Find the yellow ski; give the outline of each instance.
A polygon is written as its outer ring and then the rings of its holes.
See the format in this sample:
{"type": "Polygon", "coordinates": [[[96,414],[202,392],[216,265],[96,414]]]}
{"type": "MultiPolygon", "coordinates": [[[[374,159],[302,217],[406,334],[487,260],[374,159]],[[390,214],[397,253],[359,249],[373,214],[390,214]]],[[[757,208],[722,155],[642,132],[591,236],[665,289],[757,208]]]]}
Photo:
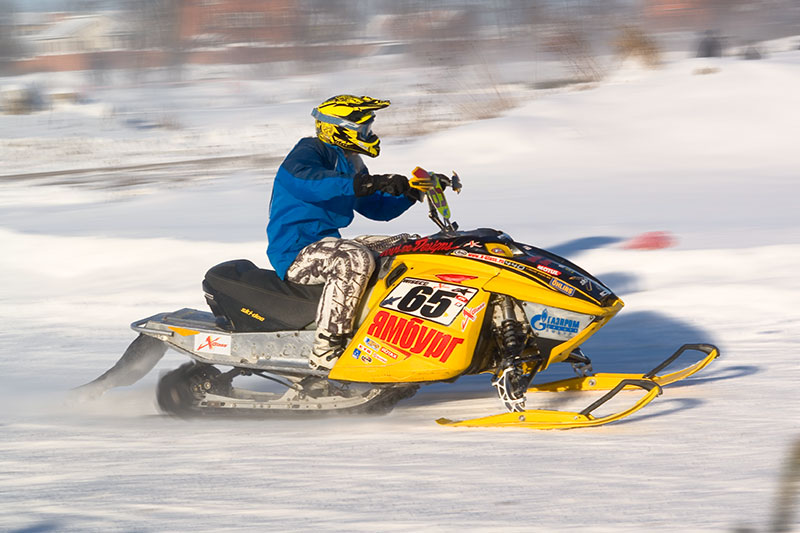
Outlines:
{"type": "Polygon", "coordinates": [[[455,421],[444,418],[437,419],[437,423],[442,425],[464,427],[522,427],[534,429],[568,429],[586,427],[599,426],[622,419],[636,412],[645,406],[661,393],[661,387],[653,381],[645,379],[632,380],[626,379],[620,381],[605,395],[580,412],[559,411],[551,410],[526,410],[461,421],[455,421]],[[648,391],[635,404],[628,408],[619,412],[596,418],[590,413],[615,396],[621,391],[628,388],[640,388],[648,391]]]}
{"type": "Polygon", "coordinates": [[[539,384],[528,388],[527,392],[593,391],[611,390],[624,380],[651,380],[660,386],[664,386],[686,378],[703,369],[719,356],[719,349],[715,346],[708,344],[685,344],[663,362],[646,374],[608,373],[599,373],[582,377],[577,377],[539,384]],[[657,374],[677,359],[685,352],[690,350],[695,350],[707,354],[703,359],[685,368],[667,374],[659,375],[657,374]]]}

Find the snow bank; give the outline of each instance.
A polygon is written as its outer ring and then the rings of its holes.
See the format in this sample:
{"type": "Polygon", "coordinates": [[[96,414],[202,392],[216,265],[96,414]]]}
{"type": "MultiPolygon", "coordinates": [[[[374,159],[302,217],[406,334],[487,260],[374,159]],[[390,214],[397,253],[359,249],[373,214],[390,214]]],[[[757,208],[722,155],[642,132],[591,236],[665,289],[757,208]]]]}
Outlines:
{"type": "MultiPolygon", "coordinates": [[[[723,357],[687,383],[667,388],[661,397],[625,422],[591,430],[566,432],[456,431],[434,425],[433,419],[499,411],[485,375],[427,387],[388,416],[307,421],[176,420],[156,415],[152,400],[157,373],[179,365],[185,358],[172,352],[141,382],[85,407],[63,406],[61,393],[110,367],[133,336],[127,324],[149,315],[186,306],[205,308],[199,283],[208,266],[242,256],[266,267],[263,230],[273,167],[225,170],[199,181],[174,181],[174,167],[144,185],[97,189],[102,173],[82,178],[81,185],[41,185],[42,179],[0,182],[0,276],[5,282],[0,295],[0,382],[2,459],[0,524],[16,530],[221,530],[480,531],[721,531],[746,526],[763,529],[769,521],[786,455],[797,438],[800,316],[795,303],[800,256],[796,138],[798,51],[755,62],[719,61],[711,74],[694,74],[699,63],[685,60],[653,72],[622,73],[589,90],[543,93],[500,116],[421,136],[384,137],[384,154],[369,163],[374,172],[410,171],[417,164],[440,171],[458,170],[466,185],[461,195],[450,198],[454,216],[464,228],[490,226],[504,229],[518,240],[555,249],[603,279],[627,302],[622,312],[584,346],[599,370],[644,372],[684,342],[718,342],[723,357]],[[651,229],[669,231],[678,238],[678,246],[654,251],[625,250],[620,242],[651,229]]],[[[183,128],[142,131],[84,113],[2,117],[4,174],[128,164],[260,151],[279,155],[310,129],[310,105],[342,90],[392,97],[396,125],[425,91],[408,83],[408,71],[383,69],[363,77],[300,76],[273,82],[208,82],[185,92],[132,87],[103,95],[131,117],[153,119],[168,111],[183,128]]],[[[421,205],[394,222],[379,225],[359,218],[345,233],[433,231],[421,205]]],[[[593,399],[536,394],[528,403],[556,408],[582,407],[593,399]]],[[[551,377],[566,376],[570,369],[553,369],[551,377]]]]}

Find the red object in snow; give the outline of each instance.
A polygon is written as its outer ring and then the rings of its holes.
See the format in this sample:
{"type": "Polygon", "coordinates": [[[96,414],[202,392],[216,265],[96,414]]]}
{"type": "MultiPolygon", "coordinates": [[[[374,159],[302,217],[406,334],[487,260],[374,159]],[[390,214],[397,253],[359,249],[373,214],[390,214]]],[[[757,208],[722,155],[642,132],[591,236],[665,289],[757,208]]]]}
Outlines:
{"type": "Polygon", "coordinates": [[[629,240],[623,244],[623,248],[637,250],[651,250],[662,249],[676,245],[676,239],[670,233],[662,231],[655,231],[653,232],[645,232],[629,240]]]}

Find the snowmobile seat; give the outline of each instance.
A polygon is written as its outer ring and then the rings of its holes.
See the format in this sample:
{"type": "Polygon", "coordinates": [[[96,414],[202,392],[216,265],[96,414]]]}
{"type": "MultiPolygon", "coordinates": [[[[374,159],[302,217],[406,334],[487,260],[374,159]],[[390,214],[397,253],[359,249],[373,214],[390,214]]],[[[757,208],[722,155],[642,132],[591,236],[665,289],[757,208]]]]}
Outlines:
{"type": "Polygon", "coordinates": [[[240,259],[224,262],[209,269],[202,284],[208,304],[221,326],[234,331],[248,332],[259,331],[287,331],[303,329],[314,325],[317,307],[322,293],[323,285],[303,285],[281,280],[274,271],[259,268],[249,260],[240,259]]]}

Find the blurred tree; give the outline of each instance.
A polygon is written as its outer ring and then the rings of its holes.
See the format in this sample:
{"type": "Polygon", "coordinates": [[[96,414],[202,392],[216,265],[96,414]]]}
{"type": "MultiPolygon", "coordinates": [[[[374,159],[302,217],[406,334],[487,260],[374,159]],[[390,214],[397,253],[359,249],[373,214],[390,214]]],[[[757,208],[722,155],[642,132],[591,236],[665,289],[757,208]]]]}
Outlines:
{"type": "Polygon", "coordinates": [[[649,68],[657,68],[661,63],[661,55],[657,44],[654,39],[645,33],[641,28],[633,26],[623,26],[613,43],[616,56],[620,61],[624,61],[628,59],[634,59],[639,61],[645,66],[649,68]]]}
{"type": "MultiPolygon", "coordinates": [[[[131,42],[131,48],[136,52],[141,54],[146,50],[155,49],[163,52],[163,66],[167,66],[175,76],[180,77],[184,61],[183,57],[184,45],[181,33],[182,10],[185,0],[126,0],[126,10],[130,16],[131,31],[134,36],[131,42]]],[[[137,66],[149,66],[148,62],[142,60],[137,66]]]]}
{"type": "Polygon", "coordinates": [[[131,16],[131,20],[136,33],[139,37],[138,45],[141,49],[154,48],[165,50],[181,48],[181,8],[184,0],[127,0],[127,10],[131,16]]]}
{"type": "Polygon", "coordinates": [[[360,32],[366,24],[368,11],[364,7],[365,2],[348,0],[306,0],[301,3],[307,23],[305,31],[306,42],[321,42],[336,43],[360,36],[360,32]]]}

